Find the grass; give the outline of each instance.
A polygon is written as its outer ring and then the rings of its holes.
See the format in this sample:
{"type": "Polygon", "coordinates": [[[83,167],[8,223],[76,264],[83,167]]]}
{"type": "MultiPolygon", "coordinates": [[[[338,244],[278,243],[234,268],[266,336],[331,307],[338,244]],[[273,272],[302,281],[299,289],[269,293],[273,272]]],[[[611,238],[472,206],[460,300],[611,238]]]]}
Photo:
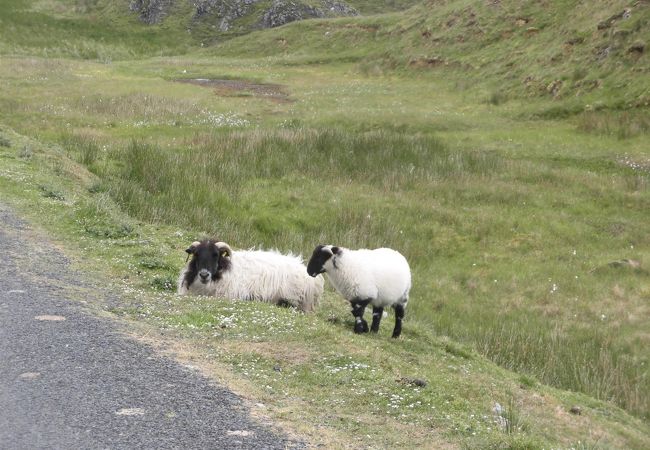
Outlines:
{"type": "Polygon", "coordinates": [[[355,63],[360,72],[373,76],[389,73],[416,73],[422,77],[443,75],[470,85],[479,84],[488,89],[487,98],[499,101],[509,97],[528,98],[533,97],[560,100],[574,107],[567,110],[575,114],[596,103],[619,109],[644,108],[648,106],[648,84],[644,75],[648,70],[647,57],[631,50],[637,41],[649,41],[650,14],[644,5],[633,6],[630,18],[613,20],[608,28],[598,28],[599,23],[631,6],[624,0],[609,0],[600,2],[597,11],[583,3],[571,0],[554,2],[552,6],[541,3],[507,1],[478,3],[470,0],[443,2],[429,0],[403,12],[351,19],[345,18],[327,21],[295,23],[277,30],[267,30],[220,43],[208,51],[212,55],[248,57],[263,55],[290,65],[341,63],[355,63]]]}
{"type": "MultiPolygon", "coordinates": [[[[316,442],[342,448],[351,434],[361,446],[367,433],[376,437],[377,446],[461,446],[470,448],[647,447],[650,388],[647,346],[650,244],[647,230],[650,170],[645,99],[644,59],[603,61],[597,74],[584,48],[548,68],[555,47],[574,34],[590,45],[614,37],[600,32],[583,37],[594,18],[565,1],[555,13],[577,12],[572,30],[539,5],[505,3],[494,9],[458,1],[443,4],[414,24],[421,9],[367,18],[306,22],[246,36],[188,56],[140,58],[147,53],[125,39],[105,39],[102,46],[124,45],[129,61],[89,59],[74,52],[46,53],[67,58],[43,57],[42,44],[21,48],[0,58],[0,189],[11,203],[64,241],[68,250],[116,281],[126,301],[112,312],[166,333],[194,360],[270,408],[269,415],[316,442]],[[187,243],[210,234],[241,248],[259,246],[309,254],[317,242],[359,247],[391,246],[402,251],[411,263],[415,282],[402,341],[388,340],[389,317],[377,337],[353,336],[349,312],[340,298],[329,291],[317,315],[304,316],[265,305],[196,299],[181,302],[171,294],[187,243]],[[280,84],[290,100],[279,102],[250,90],[241,96],[174,81],[180,78],[213,78],[280,84]],[[505,31],[495,26],[465,42],[458,41],[472,7],[480,21],[498,18],[513,28],[504,42],[494,37],[505,31]],[[409,65],[415,54],[454,62],[437,68],[409,65]],[[517,65],[506,70],[493,62],[510,45],[517,65]],[[533,16],[533,36],[509,19],[533,16]],[[517,66],[535,72],[531,87],[517,81],[526,77],[517,66]],[[563,81],[556,97],[545,88],[556,79],[563,81]],[[586,90],[588,80],[602,79],[599,89],[586,90]],[[398,380],[427,380],[426,388],[398,380]],[[638,265],[609,265],[624,259],[637,261],[638,265]],[[577,404],[584,414],[566,413],[577,404]],[[291,419],[299,412],[303,425],[291,419]],[[504,408],[495,416],[495,402],[504,408]]],[[[617,25],[643,34],[644,14],[634,12],[632,21],[617,25]]],[[[72,36],[91,46],[96,37],[80,27],[72,36]]],[[[598,16],[623,6],[609,1],[598,16]]],[[[149,44],[165,42],[154,35],[149,44]]]]}
{"type": "MultiPolygon", "coordinates": [[[[30,123],[20,119],[46,110],[57,111],[38,125],[42,138],[59,144],[71,159],[86,166],[97,178],[86,189],[92,199],[79,202],[74,220],[87,239],[139,242],[138,221],[177,228],[185,238],[174,237],[177,248],[204,234],[216,235],[240,247],[258,245],[307,254],[317,242],[334,242],[353,247],[388,245],[400,249],[411,260],[415,283],[408,324],[438,336],[447,336],[510,369],[552,385],[612,401],[643,418],[648,406],[643,310],[647,273],[608,269],[607,262],[628,257],[645,261],[648,244],[643,228],[648,204],[647,173],[622,162],[623,157],[643,164],[640,135],[626,138],[626,152],[611,154],[610,141],[561,123],[517,121],[509,110],[494,112],[495,105],[478,102],[471,113],[443,115],[421,109],[420,80],[403,79],[400,90],[389,90],[388,80],[358,78],[339,68],[306,70],[307,77],[321,76],[323,83],[314,91],[300,71],[282,69],[297,103],[275,104],[261,98],[214,97],[208,89],[146,78],[152,60],[140,66],[105,68],[85,79],[83,92],[62,83],[56,88],[68,93],[64,103],[36,96],[4,119],[26,133],[35,132],[30,123]],[[133,81],[128,90],[140,89],[137,102],[118,89],[110,96],[90,93],[110,83],[106,70],[133,81]],[[222,126],[200,121],[204,110],[215,116],[233,111],[248,123],[233,122],[222,126]],[[343,93],[344,104],[331,101],[333,91],[343,93]]],[[[179,262],[153,251],[123,256],[136,284],[157,293],[172,289],[179,262]]],[[[459,111],[464,100],[450,94],[431,101],[447,111],[459,111]]],[[[92,68],[61,61],[57,78],[64,81],[74,70],[92,74],[92,68]]],[[[208,62],[178,60],[175,67],[189,67],[199,75],[208,62]]],[[[444,353],[462,358],[466,351],[453,342],[444,346],[444,353]]],[[[225,75],[247,74],[248,67],[230,68],[225,75]]],[[[497,107],[518,108],[516,99],[497,107]]],[[[41,89],[36,82],[23,89],[41,89]]],[[[15,82],[19,99],[23,88],[15,82]]],[[[184,320],[177,327],[190,327],[184,320]]]]}
{"type": "MultiPolygon", "coordinates": [[[[374,132],[362,135],[331,130],[301,130],[222,133],[202,139],[198,145],[182,141],[179,148],[164,148],[133,142],[108,157],[121,162],[122,168],[110,192],[119,203],[125,205],[130,212],[148,221],[173,223],[214,234],[233,236],[244,242],[261,242],[266,245],[306,249],[323,231],[316,225],[320,216],[331,217],[328,226],[329,237],[363,242],[367,245],[379,244],[368,241],[371,228],[399,228],[398,219],[370,220],[365,216],[380,216],[386,205],[396,195],[390,191],[414,191],[418,184],[429,184],[456,177],[483,176],[498,166],[499,160],[491,154],[448,152],[434,138],[416,138],[401,134],[374,132]],[[368,210],[358,212],[346,205],[353,194],[368,197],[368,210]],[[347,188],[336,192],[334,199],[320,188],[323,182],[348,184],[347,188]],[[196,210],[196,203],[206,205],[200,212],[196,210]],[[277,240],[278,233],[284,233],[285,239],[277,240]],[[295,185],[287,193],[287,183],[295,185]],[[266,195],[259,195],[260,188],[264,189],[266,195]],[[173,210],[165,206],[174,204],[173,210]]],[[[404,214],[403,208],[395,208],[394,214],[404,214]]]]}
{"type": "Polygon", "coordinates": [[[646,135],[650,133],[650,119],[645,112],[627,112],[610,113],[612,112],[601,113],[593,111],[583,113],[577,117],[577,126],[579,130],[589,133],[602,135],[615,136],[620,139],[625,139],[636,136],[642,135],[646,135]]]}
{"type": "MultiPolygon", "coordinates": [[[[402,340],[389,339],[391,327],[385,323],[378,336],[357,336],[350,332],[352,323],[348,309],[338,296],[328,292],[321,308],[315,314],[304,315],[292,310],[259,303],[234,302],[198,297],[181,300],[165,291],[164,277],[173,280],[190,235],[176,227],[134,222],[102,190],[90,189],[98,179],[69,158],[63,149],[9,132],[15,147],[3,149],[0,157],[6,162],[0,175],[0,188],[8,201],[33,221],[46,217],[45,229],[66,240],[65,248],[89,274],[122,298],[104,305],[115,316],[130,319],[129,329],[135,334],[149,336],[157,346],[165,338],[168,352],[226,381],[253,402],[252,408],[308,439],[311,443],[332,448],[369,445],[367,435],[372,436],[374,446],[386,448],[405,447],[529,448],[570,447],[577,442],[623,448],[643,448],[648,439],[641,422],[608,403],[530,382],[524,388],[521,376],[495,366],[466,345],[431,333],[430,325],[410,313],[402,340]],[[42,196],[39,187],[47,182],[54,184],[71,203],[67,204],[42,196]],[[111,231],[130,224],[131,232],[123,235],[98,234],[87,226],[89,220],[111,231]],[[577,419],[566,420],[567,411],[577,403],[584,413],[577,419]],[[20,147],[28,145],[33,149],[32,158],[19,158],[20,147]],[[493,412],[496,402],[504,406],[499,416],[493,412]]],[[[88,307],[94,296],[81,294],[88,307]]]]}
{"type": "Polygon", "coordinates": [[[143,55],[162,54],[177,54],[186,51],[193,43],[187,34],[164,27],[147,27],[138,23],[135,15],[128,14],[128,4],[124,2],[78,1],[56,2],[36,2],[24,0],[1,0],[2,13],[0,17],[0,54],[38,55],[44,57],[71,57],[89,60],[95,60],[110,64],[111,61],[136,58],[143,55]],[[122,9],[116,8],[118,3],[122,9]]]}

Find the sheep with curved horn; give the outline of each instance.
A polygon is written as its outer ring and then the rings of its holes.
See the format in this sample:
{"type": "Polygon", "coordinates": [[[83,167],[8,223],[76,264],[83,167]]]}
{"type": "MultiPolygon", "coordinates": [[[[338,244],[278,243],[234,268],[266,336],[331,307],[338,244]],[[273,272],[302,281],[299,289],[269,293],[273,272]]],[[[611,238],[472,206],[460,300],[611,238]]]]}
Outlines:
{"type": "Polygon", "coordinates": [[[285,255],[275,251],[249,250],[233,251],[229,245],[224,242],[212,240],[194,241],[186,250],[190,259],[178,278],[178,293],[183,295],[188,294],[213,296],[236,300],[254,300],[278,304],[288,304],[306,312],[313,311],[318,304],[323,292],[323,280],[316,280],[308,276],[301,258],[293,255],[285,255]]]}

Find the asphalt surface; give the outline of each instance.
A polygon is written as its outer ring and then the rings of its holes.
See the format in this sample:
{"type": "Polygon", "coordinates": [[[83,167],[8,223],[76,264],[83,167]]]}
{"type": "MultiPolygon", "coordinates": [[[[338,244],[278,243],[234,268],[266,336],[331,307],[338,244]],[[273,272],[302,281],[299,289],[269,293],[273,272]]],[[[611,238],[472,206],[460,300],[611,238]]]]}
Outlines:
{"type": "Polygon", "coordinates": [[[236,449],[243,448],[270,449],[304,447],[279,431],[255,421],[240,399],[232,392],[173,360],[156,354],[151,348],[122,334],[114,322],[94,315],[69,293],[89,282],[73,272],[66,258],[49,243],[38,236],[8,208],[0,203],[0,449],[163,449],[167,448],[236,449]]]}

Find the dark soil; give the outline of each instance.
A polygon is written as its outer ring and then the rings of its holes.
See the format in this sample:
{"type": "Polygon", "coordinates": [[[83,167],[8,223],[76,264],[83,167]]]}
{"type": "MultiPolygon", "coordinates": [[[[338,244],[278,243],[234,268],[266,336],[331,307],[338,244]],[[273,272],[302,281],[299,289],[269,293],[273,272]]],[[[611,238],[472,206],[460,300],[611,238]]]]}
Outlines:
{"type": "Polygon", "coordinates": [[[216,95],[227,97],[250,96],[254,97],[265,98],[278,103],[287,103],[293,101],[285,90],[283,85],[267,83],[253,83],[245,80],[227,79],[205,79],[200,78],[196,79],[178,79],[174,81],[212,88],[214,89],[216,95]]]}

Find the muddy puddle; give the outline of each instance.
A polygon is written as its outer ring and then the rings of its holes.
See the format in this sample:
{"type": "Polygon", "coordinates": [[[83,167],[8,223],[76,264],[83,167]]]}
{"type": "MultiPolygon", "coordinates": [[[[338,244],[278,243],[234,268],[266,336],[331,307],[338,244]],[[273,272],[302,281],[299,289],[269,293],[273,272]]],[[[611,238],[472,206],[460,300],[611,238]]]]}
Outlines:
{"type": "Polygon", "coordinates": [[[232,79],[208,79],[198,78],[196,79],[177,79],[176,82],[186,83],[214,89],[216,95],[227,97],[242,97],[249,96],[261,98],[266,98],[272,101],[280,103],[287,103],[293,101],[282,85],[266,83],[254,83],[242,80],[232,79]]]}

